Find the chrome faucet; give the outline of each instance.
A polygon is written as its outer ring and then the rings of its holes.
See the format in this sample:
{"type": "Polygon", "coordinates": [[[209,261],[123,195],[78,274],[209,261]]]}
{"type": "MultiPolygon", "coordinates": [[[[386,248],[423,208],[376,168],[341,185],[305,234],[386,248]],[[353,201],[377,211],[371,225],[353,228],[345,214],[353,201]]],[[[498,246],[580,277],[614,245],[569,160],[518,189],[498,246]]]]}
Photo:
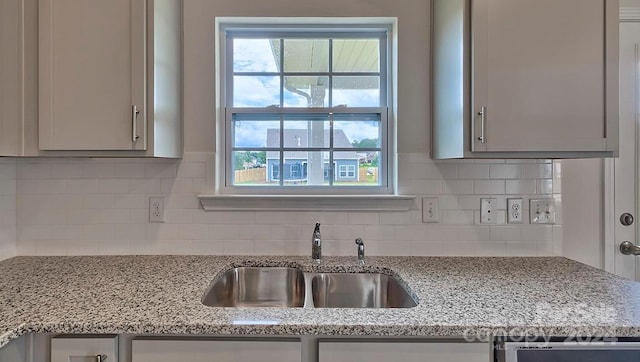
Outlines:
{"type": "Polygon", "coordinates": [[[312,261],[317,264],[321,263],[322,253],[322,243],[320,229],[320,223],[316,223],[315,226],[312,237],[312,261]]]}
{"type": "Polygon", "coordinates": [[[357,245],[357,250],[358,264],[363,265],[365,264],[365,248],[363,240],[361,238],[357,238],[356,240],[355,238],[355,242],[358,246],[357,245]]]}

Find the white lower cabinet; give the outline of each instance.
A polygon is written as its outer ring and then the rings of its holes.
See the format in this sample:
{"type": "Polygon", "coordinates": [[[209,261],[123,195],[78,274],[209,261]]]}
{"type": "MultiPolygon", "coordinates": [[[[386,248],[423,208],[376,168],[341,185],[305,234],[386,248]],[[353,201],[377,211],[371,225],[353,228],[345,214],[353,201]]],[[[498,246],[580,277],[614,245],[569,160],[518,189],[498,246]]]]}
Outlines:
{"type": "Polygon", "coordinates": [[[102,335],[100,336],[59,336],[51,338],[51,362],[118,362],[118,344],[116,335],[102,335]]]}
{"type": "Polygon", "coordinates": [[[486,343],[442,342],[438,341],[430,342],[384,342],[366,341],[332,342],[319,341],[319,362],[335,362],[339,361],[358,362],[394,362],[398,361],[407,362],[438,362],[442,361],[451,362],[488,362],[490,358],[490,345],[486,343]]]}
{"type": "Polygon", "coordinates": [[[252,361],[269,362],[301,362],[301,342],[297,340],[278,341],[274,340],[189,340],[137,339],[132,341],[132,362],[174,362],[178,361],[199,362],[248,362],[252,361]]]}

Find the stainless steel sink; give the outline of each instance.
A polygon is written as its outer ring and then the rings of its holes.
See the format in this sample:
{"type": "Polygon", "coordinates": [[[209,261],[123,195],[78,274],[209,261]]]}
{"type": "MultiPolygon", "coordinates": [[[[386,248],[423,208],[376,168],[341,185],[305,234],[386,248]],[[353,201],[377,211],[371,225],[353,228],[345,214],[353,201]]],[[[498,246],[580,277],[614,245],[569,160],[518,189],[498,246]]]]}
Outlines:
{"type": "Polygon", "coordinates": [[[397,279],[390,276],[378,273],[321,273],[314,276],[311,284],[313,304],[316,308],[403,308],[414,307],[418,304],[400,284],[397,279]]]}
{"type": "Polygon", "coordinates": [[[277,267],[239,267],[227,271],[213,283],[202,299],[203,304],[214,307],[303,307],[305,300],[305,280],[303,272],[295,268],[277,267]]]}
{"type": "Polygon", "coordinates": [[[227,271],[214,281],[201,300],[204,305],[215,307],[282,307],[331,308],[402,308],[415,307],[417,304],[404,287],[394,277],[379,273],[305,273],[295,268],[279,267],[237,267],[227,271]]]}

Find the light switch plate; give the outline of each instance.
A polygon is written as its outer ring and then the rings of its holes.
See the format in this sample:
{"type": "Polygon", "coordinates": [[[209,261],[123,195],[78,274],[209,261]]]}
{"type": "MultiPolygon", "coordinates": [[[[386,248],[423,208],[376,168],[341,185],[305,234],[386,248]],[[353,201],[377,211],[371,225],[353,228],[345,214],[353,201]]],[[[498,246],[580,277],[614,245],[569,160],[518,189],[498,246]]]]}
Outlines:
{"type": "Polygon", "coordinates": [[[494,198],[481,198],[481,212],[480,223],[485,224],[497,224],[497,200],[494,198]]]}
{"type": "Polygon", "coordinates": [[[438,198],[422,198],[422,215],[423,223],[439,223],[439,205],[438,198]]]}
{"type": "Polygon", "coordinates": [[[550,198],[546,198],[542,199],[530,199],[530,224],[555,224],[555,206],[554,199],[550,198]]]}

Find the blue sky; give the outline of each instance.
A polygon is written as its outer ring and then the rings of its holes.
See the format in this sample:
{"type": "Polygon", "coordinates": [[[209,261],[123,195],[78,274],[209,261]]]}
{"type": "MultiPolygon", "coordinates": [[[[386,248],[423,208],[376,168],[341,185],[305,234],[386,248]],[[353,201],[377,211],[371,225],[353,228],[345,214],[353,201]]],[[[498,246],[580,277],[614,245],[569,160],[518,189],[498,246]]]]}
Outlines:
{"type": "MultiPolygon", "coordinates": [[[[258,77],[236,76],[234,80],[234,107],[262,107],[274,104],[279,104],[279,77],[258,77]]],[[[269,40],[265,39],[234,39],[234,59],[233,66],[235,72],[278,72],[277,65],[273,56],[269,40]]],[[[237,147],[264,147],[266,142],[266,128],[278,128],[280,123],[273,121],[263,122],[242,122],[235,127],[235,139],[237,147]]],[[[334,90],[333,99],[335,104],[346,104],[353,107],[377,105],[379,101],[379,91],[371,89],[362,89],[358,90],[334,90]]],[[[351,141],[369,138],[378,138],[379,130],[377,122],[363,121],[340,121],[339,126],[351,141]]],[[[299,95],[285,91],[284,97],[285,105],[291,107],[307,107],[307,99],[299,95]]],[[[307,90],[301,89],[305,94],[310,92],[307,90]]]]}

